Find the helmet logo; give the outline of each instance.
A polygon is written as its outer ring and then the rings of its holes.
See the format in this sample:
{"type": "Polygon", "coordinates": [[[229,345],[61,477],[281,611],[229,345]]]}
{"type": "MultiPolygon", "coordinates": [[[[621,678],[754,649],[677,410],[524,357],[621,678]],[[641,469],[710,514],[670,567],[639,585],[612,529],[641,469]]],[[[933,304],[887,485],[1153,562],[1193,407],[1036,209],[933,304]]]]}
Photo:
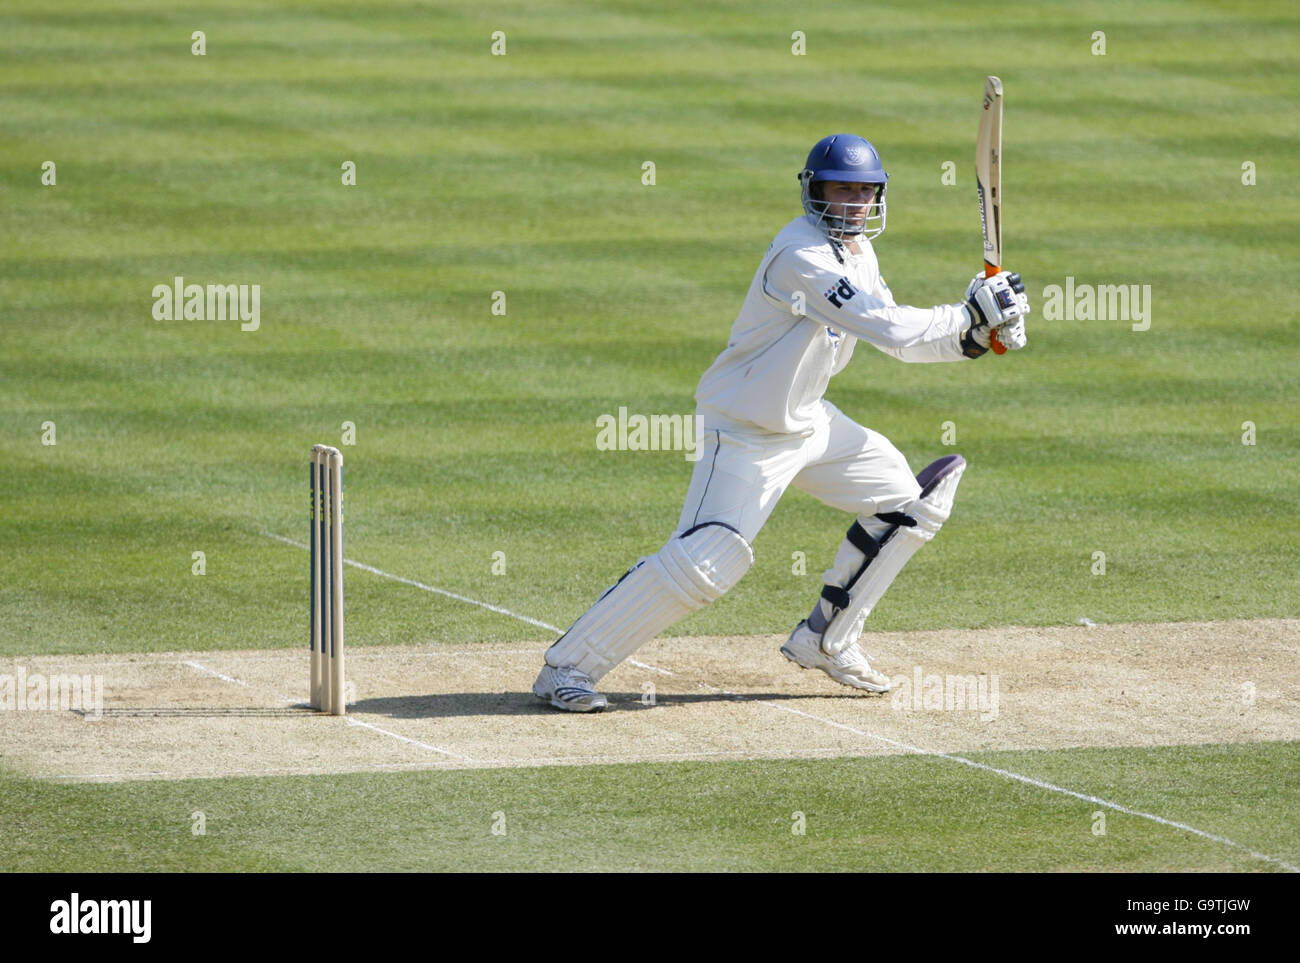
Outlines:
{"type": "Polygon", "coordinates": [[[845,155],[845,159],[847,163],[855,167],[864,165],[867,160],[867,152],[863,147],[855,145],[846,148],[845,155]]]}

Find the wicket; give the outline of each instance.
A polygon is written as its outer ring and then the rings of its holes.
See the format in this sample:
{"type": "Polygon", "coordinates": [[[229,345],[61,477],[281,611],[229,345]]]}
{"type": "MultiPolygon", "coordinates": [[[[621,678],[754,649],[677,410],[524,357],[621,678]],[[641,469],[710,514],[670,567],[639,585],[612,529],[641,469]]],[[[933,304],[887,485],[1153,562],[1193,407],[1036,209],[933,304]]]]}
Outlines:
{"type": "Polygon", "coordinates": [[[311,598],[310,646],[311,650],[310,685],[310,707],[334,715],[345,715],[344,674],[343,533],[342,522],[343,456],[337,448],[317,444],[312,448],[310,470],[311,510],[310,514],[311,598]]]}

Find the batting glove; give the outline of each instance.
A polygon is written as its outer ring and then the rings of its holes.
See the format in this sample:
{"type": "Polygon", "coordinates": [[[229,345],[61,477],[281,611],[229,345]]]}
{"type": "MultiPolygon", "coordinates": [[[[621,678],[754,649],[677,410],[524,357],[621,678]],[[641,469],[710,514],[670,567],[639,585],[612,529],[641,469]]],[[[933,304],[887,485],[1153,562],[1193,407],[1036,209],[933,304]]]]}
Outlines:
{"type": "Polygon", "coordinates": [[[996,333],[998,340],[1003,347],[1010,350],[1019,350],[1027,345],[1027,336],[1025,328],[1025,322],[1023,318],[1017,318],[1015,321],[997,328],[996,333]]]}
{"type": "Polygon", "coordinates": [[[978,276],[968,285],[966,303],[976,327],[983,325],[996,329],[1007,325],[1031,311],[1023,282],[1019,274],[1001,272],[991,277],[978,276]]]}

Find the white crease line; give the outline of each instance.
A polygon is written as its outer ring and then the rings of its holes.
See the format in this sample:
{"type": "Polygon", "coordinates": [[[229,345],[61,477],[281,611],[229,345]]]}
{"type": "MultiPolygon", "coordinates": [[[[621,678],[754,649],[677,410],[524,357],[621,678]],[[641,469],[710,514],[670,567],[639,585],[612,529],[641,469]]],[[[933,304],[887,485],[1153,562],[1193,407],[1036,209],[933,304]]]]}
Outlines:
{"type": "MultiPolygon", "coordinates": [[[[738,700],[754,702],[799,715],[920,754],[938,757],[994,773],[1038,787],[1109,807],[1115,810],[1189,832],[1202,838],[1238,848],[1257,858],[1283,867],[1292,872],[1300,873],[1300,868],[1273,857],[1255,851],[1230,839],[1202,831],[1190,826],[1109,802],[1098,797],[1079,793],[1006,770],[1002,770],[953,755],[912,746],[771,702],[751,699],[738,694],[738,700]]],[[[489,604],[388,573],[345,558],[345,563],[384,577],[516,618],[533,625],[557,632],[564,631],[559,628],[489,604]]],[[[264,530],[264,535],[306,550],[310,546],[264,530]]],[[[672,675],[669,671],[632,660],[627,661],[641,668],[672,675]]],[[[718,692],[725,691],[701,682],[705,688],[718,692]]],[[[425,746],[435,751],[444,752],[430,746],[425,746]]]]}
{"type": "Polygon", "coordinates": [[[468,757],[386,730],[372,724],[359,721],[351,717],[345,717],[348,725],[366,728],[378,732],[407,743],[412,744],[431,751],[467,762],[472,763],[476,761],[468,757]]]}
{"type": "Polygon", "coordinates": [[[1240,849],[1255,858],[1281,866],[1291,872],[1300,873],[1300,868],[1277,858],[1256,851],[1225,837],[1203,831],[1189,825],[1130,808],[1093,795],[1078,792],[1050,783],[951,754],[917,747],[773,702],[764,700],[745,700],[786,712],[812,719],[861,736],[870,738],[923,755],[941,758],[995,774],[1033,786],[1062,794],[1191,833],[1199,837],[1240,849]]]}
{"type": "MultiPolygon", "coordinates": [[[[184,661],[184,665],[192,667],[227,682],[245,687],[250,687],[248,682],[225,675],[196,661],[184,661]]],[[[304,700],[294,698],[277,692],[275,697],[282,702],[293,705],[302,704],[304,700]]]]}
{"type": "MultiPolygon", "coordinates": [[[[1121,805],[1096,796],[1079,792],[952,754],[922,748],[767,700],[758,700],[699,682],[703,688],[744,701],[800,716],[915,754],[945,759],[1033,786],[1062,794],[1190,833],[1202,838],[1242,850],[1253,857],[1282,867],[1291,872],[1300,873],[1300,868],[1277,858],[1259,852],[1228,838],[1203,831],[1189,825],[1121,805]]],[[[364,727],[425,749],[478,766],[519,768],[534,765],[551,765],[571,761],[592,761],[608,759],[618,763],[652,761],[656,759],[689,758],[729,755],[751,757],[769,754],[738,750],[709,752],[661,753],[638,756],[565,756],[518,760],[496,760],[480,761],[347,717],[347,725],[364,727]]],[[[247,686],[246,682],[223,675],[194,661],[185,664],[232,683],[247,686]]],[[[51,778],[75,780],[80,779],[113,778],[105,774],[57,776],[51,778]]],[[[639,666],[672,675],[670,671],[633,662],[639,666]]],[[[835,750],[811,750],[821,752],[835,750]]]]}
{"type": "MultiPolygon", "coordinates": [[[[460,601],[479,606],[500,614],[506,615],[558,634],[562,634],[564,630],[559,627],[525,616],[497,606],[387,572],[345,557],[345,564],[408,585],[460,601]]],[[[308,545],[268,531],[263,531],[261,534],[305,550],[310,550],[308,545]]],[[[628,663],[639,668],[671,676],[673,672],[630,659],[628,663]]]]}
{"type": "MultiPolygon", "coordinates": [[[[404,584],[460,601],[479,606],[500,614],[506,615],[558,634],[563,634],[563,629],[500,607],[381,570],[354,560],[344,558],[345,564],[404,584]]],[[[278,534],[263,530],[262,535],[269,537],[308,551],[310,546],[278,534]]],[[[630,659],[628,663],[639,668],[671,676],[673,672],[630,659]]]]}
{"type": "MultiPolygon", "coordinates": [[[[460,601],[479,606],[488,610],[511,617],[555,633],[561,633],[563,629],[497,606],[387,572],[354,560],[345,558],[345,564],[391,580],[460,601]]],[[[305,550],[311,549],[308,545],[275,533],[263,530],[262,535],[305,550]]]]}
{"type": "Polygon", "coordinates": [[[228,682],[242,686],[248,687],[248,683],[243,681],[223,674],[205,666],[196,661],[185,661],[183,664],[194,668],[228,682]]]}

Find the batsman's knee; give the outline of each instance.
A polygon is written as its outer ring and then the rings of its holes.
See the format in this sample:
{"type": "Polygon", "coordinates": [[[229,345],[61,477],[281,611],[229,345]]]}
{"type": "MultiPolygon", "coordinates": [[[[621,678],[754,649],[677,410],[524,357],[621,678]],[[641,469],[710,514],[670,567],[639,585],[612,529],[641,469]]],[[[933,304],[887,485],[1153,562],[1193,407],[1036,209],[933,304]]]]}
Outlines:
{"type": "Polygon", "coordinates": [[[951,514],[957,488],[966,467],[965,459],[960,454],[951,454],[938,459],[927,466],[917,476],[917,482],[921,489],[920,495],[906,513],[914,522],[915,534],[925,540],[932,538],[951,514]]]}
{"type": "Polygon", "coordinates": [[[866,618],[910,557],[936,534],[950,515],[955,493],[966,464],[961,455],[948,455],[927,466],[916,478],[921,493],[903,510],[881,513],[853,522],[840,549],[832,574],[836,577],[823,588],[822,599],[830,609],[822,645],[827,652],[836,654],[855,641],[866,618]]]}
{"type": "Polygon", "coordinates": [[[847,538],[869,559],[877,554],[880,547],[898,532],[925,540],[931,539],[950,515],[957,486],[966,466],[964,458],[956,453],[942,457],[924,468],[915,478],[915,494],[909,499],[900,503],[895,510],[860,515],[848,532],[847,538]]]}
{"type": "Polygon", "coordinates": [[[719,598],[732,588],[752,566],[754,559],[753,551],[747,540],[733,527],[721,522],[707,522],[696,526],[672,538],[655,557],[660,564],[668,582],[683,604],[693,608],[699,608],[719,598]]]}

